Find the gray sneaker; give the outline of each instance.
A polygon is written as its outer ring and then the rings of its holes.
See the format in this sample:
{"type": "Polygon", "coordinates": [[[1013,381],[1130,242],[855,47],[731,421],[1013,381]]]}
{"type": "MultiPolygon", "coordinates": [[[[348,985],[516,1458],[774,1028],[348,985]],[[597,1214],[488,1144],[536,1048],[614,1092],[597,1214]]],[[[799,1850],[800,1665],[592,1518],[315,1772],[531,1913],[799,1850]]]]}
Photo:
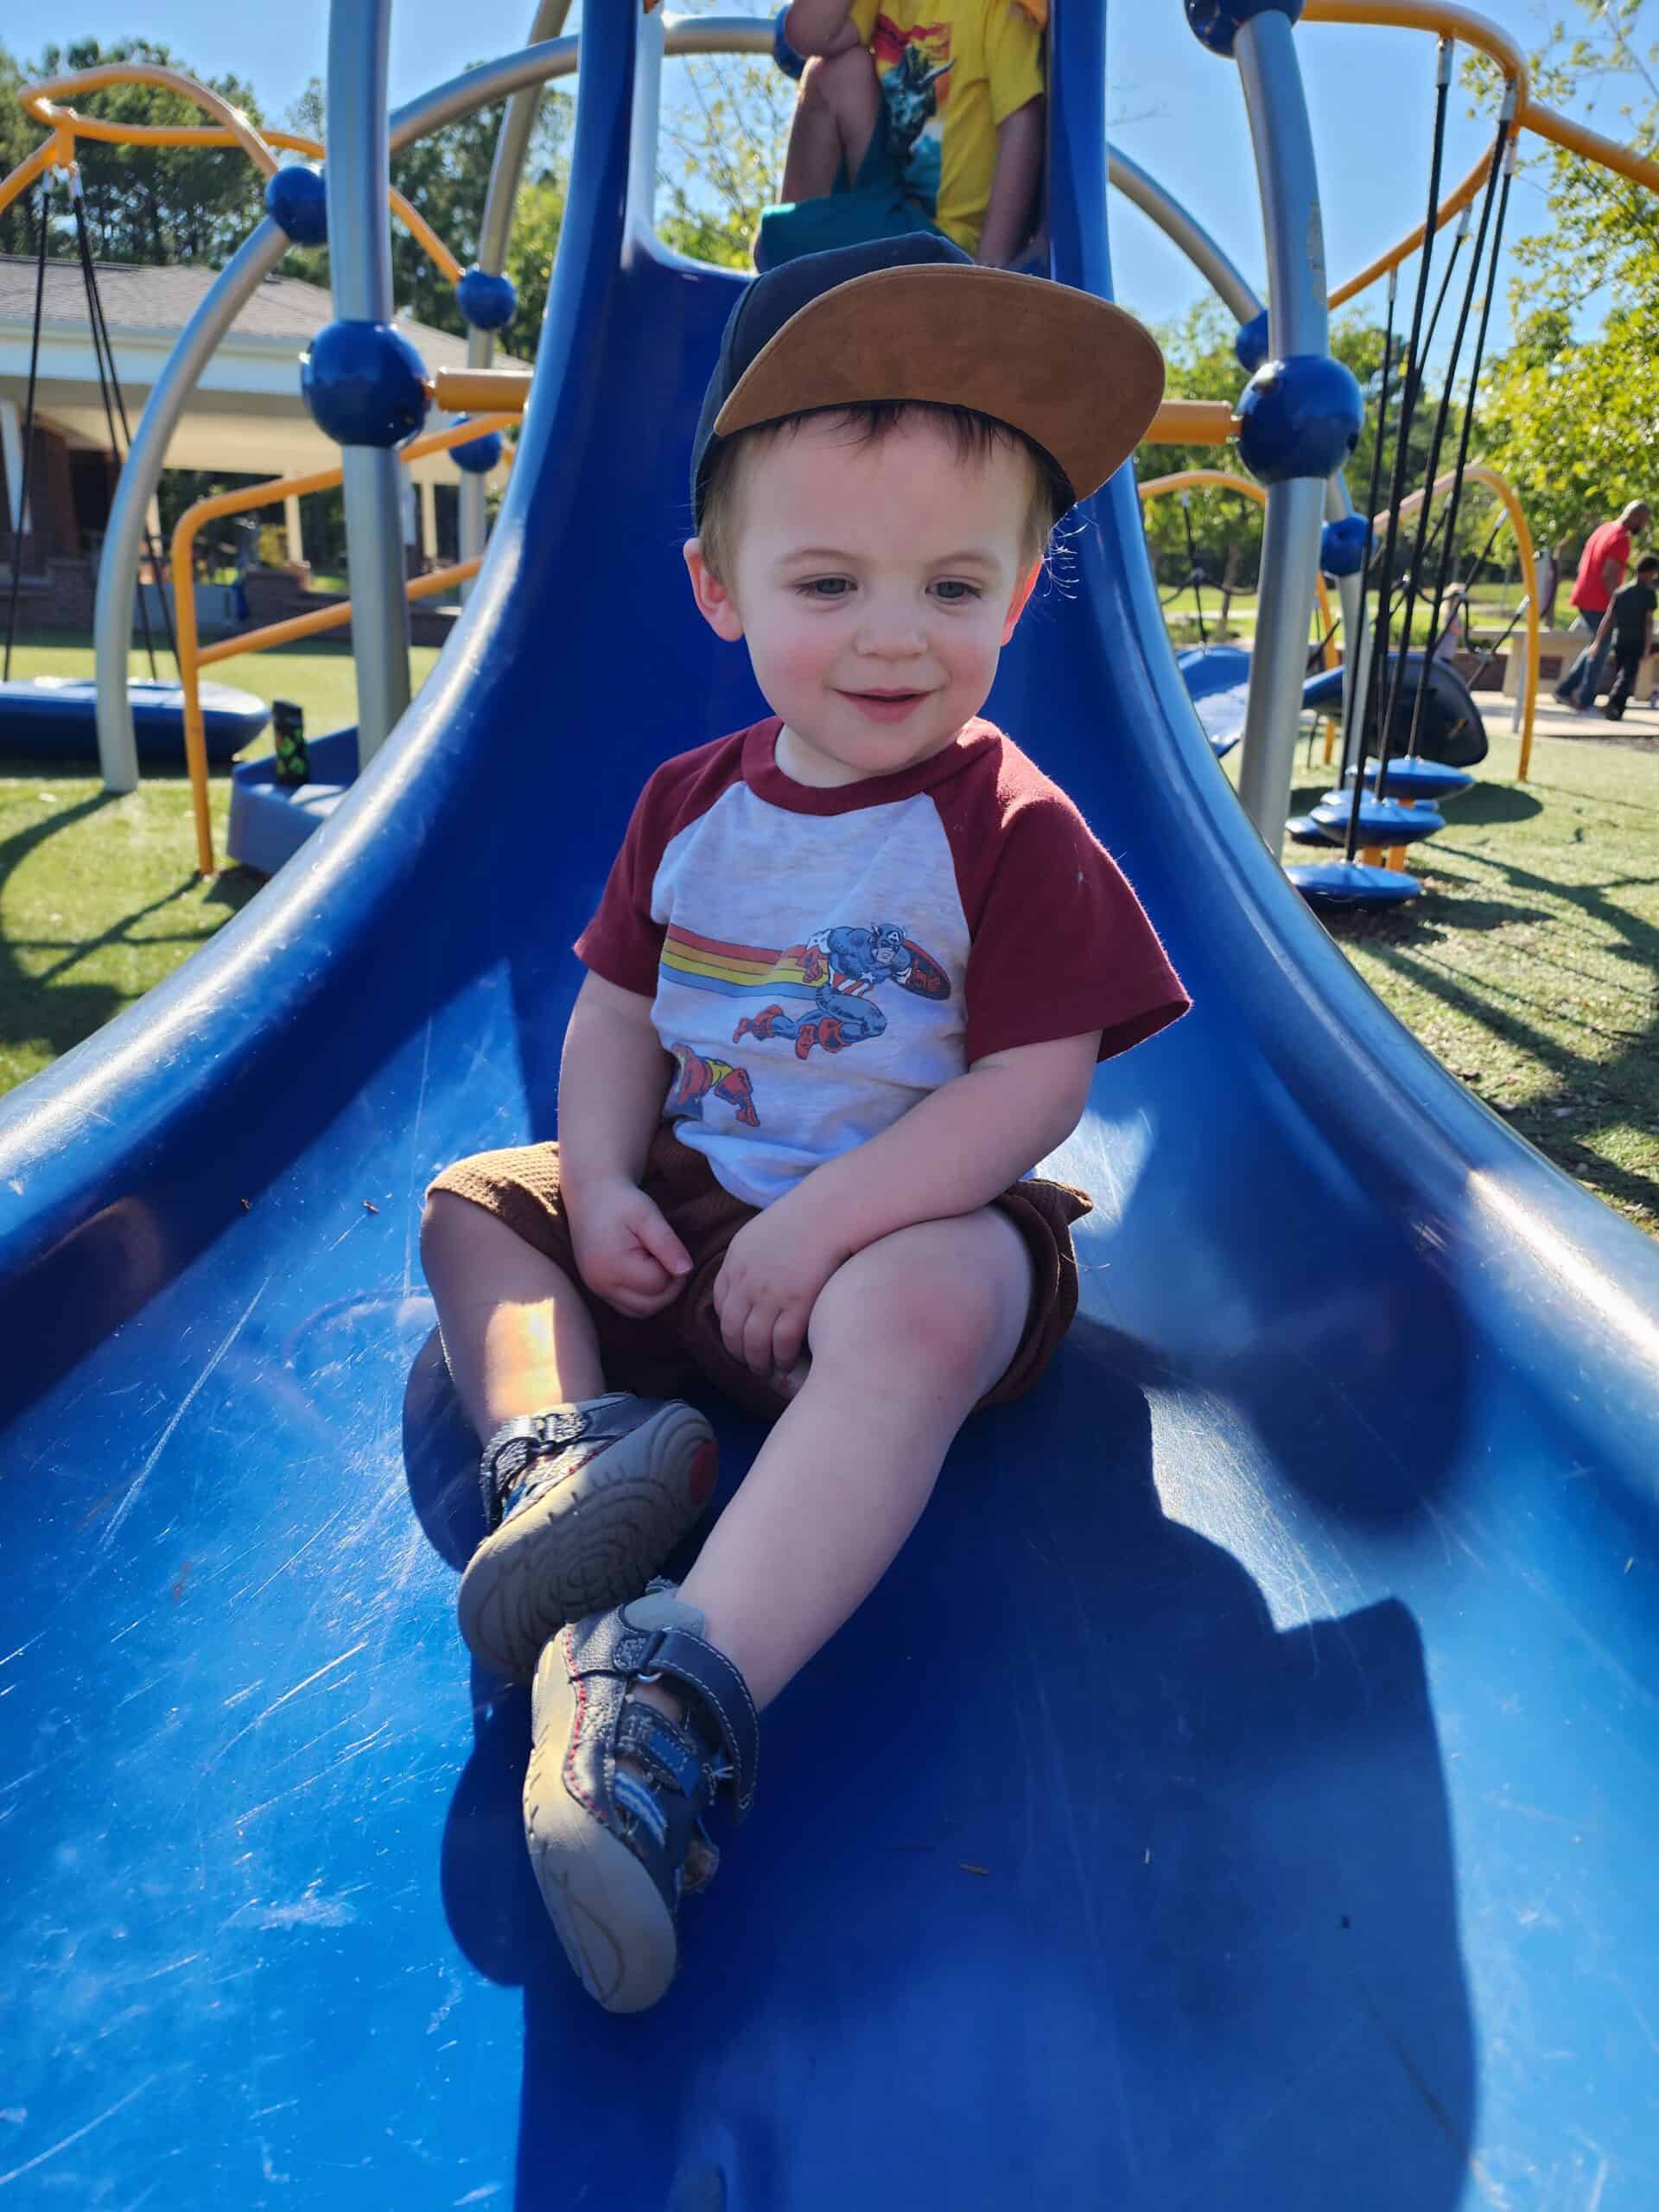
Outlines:
{"type": "Polygon", "coordinates": [[[525,1838],[541,1892],[570,1963],[589,1993],[609,2012],[637,2012],[657,2002],[672,1980],[678,1961],[677,1920],[680,1900],[711,1880],[719,1857],[702,1825],[704,1814],[724,1795],[741,1819],[753,1799],[758,1757],[758,1719],[741,1672],[704,1637],[704,1615],[659,1583],[638,1600],[567,1627],[543,1649],[532,1690],[532,1747],[523,1791],[525,1838]],[[677,1721],[632,1692],[639,1681],[660,1682],[681,1703],[677,1721]]]}
{"type": "Polygon", "coordinates": [[[468,1647],[484,1662],[512,1681],[529,1683],[543,1645],[563,1624],[639,1595],[707,1508],[715,1489],[718,1453],[709,1421],[690,1404],[615,1393],[504,1424],[486,1445],[480,1470],[490,1532],[462,1574],[458,1599],[459,1624],[468,1647]]]}

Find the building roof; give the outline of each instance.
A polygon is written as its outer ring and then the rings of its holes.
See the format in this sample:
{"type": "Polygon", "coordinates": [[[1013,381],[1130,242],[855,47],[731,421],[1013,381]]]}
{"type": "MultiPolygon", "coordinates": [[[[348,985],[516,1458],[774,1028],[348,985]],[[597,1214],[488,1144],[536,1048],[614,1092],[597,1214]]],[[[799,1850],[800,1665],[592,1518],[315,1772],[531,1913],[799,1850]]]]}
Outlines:
{"type": "MultiPolygon", "coordinates": [[[[196,265],[155,266],[98,260],[94,265],[105,318],[112,333],[176,335],[199,306],[218,272],[196,265]]],[[[296,278],[275,275],[267,276],[236,317],[228,336],[264,345],[305,342],[334,318],[333,302],[327,289],[296,278]]],[[[79,260],[53,257],[46,263],[42,326],[86,330],[88,311],[79,260]]],[[[32,326],[37,265],[33,256],[0,255],[0,324],[32,326]]],[[[429,367],[464,365],[467,340],[405,316],[399,322],[429,367]]]]}

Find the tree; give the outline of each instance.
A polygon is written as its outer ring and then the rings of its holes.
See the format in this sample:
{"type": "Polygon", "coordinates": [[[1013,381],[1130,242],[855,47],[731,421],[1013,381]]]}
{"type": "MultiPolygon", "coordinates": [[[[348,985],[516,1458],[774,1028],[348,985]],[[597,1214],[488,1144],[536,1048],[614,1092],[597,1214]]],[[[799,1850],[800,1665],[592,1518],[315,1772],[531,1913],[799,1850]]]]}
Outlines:
{"type": "MultiPolygon", "coordinates": [[[[1548,222],[1516,242],[1510,295],[1515,337],[1484,378],[1478,426],[1484,455],[1515,482],[1536,538],[1543,544],[1580,538],[1630,498],[1650,493],[1659,503],[1659,411],[1652,389],[1654,312],[1659,296],[1659,197],[1566,149],[1553,149],[1529,162],[1543,183],[1548,222]],[[1610,302],[1599,331],[1591,321],[1597,307],[1610,302]]],[[[1600,129],[1650,156],[1659,150],[1659,47],[1637,39],[1642,0],[1576,0],[1578,26],[1554,25],[1550,47],[1530,59],[1535,90],[1545,102],[1586,107],[1600,129]],[[1611,105],[1616,116],[1594,115],[1611,105]]]]}
{"type": "MultiPolygon", "coordinates": [[[[1217,301],[1206,300],[1197,304],[1180,322],[1157,332],[1167,359],[1169,392],[1180,397],[1237,402],[1247,379],[1234,349],[1235,323],[1217,301]]],[[[1206,576],[1219,582],[1230,563],[1235,588],[1253,589],[1259,563],[1263,511],[1245,495],[1205,489],[1193,492],[1187,512],[1198,561],[1206,576]]],[[[1356,511],[1363,512],[1370,480],[1385,334],[1382,327],[1358,316],[1339,317],[1331,330],[1331,352],[1354,373],[1368,405],[1357,447],[1344,472],[1356,511]]],[[[1179,498],[1173,494],[1147,503],[1143,510],[1155,571],[1166,588],[1184,581],[1190,565],[1179,498]]],[[[1211,467],[1248,476],[1235,448],[1147,445],[1135,457],[1139,480],[1191,468],[1211,467]]],[[[1425,481],[1440,391],[1432,378],[1415,404],[1404,481],[1408,493],[1425,481]]],[[[1389,490],[1402,378],[1397,334],[1390,374],[1389,431],[1378,505],[1385,506],[1389,490]]],[[[1453,400],[1439,459],[1441,474],[1455,461],[1463,410],[1453,400]]],[[[1459,544],[1467,544],[1479,520],[1473,508],[1459,518],[1459,544]]],[[[1402,535],[1397,568],[1409,556],[1412,533],[1402,535]]]]}
{"type": "MultiPolygon", "coordinates": [[[[223,263],[262,213],[263,182],[241,153],[208,147],[121,146],[84,138],[77,149],[94,251],[100,258],[139,263],[223,263]]],[[[24,84],[120,60],[138,60],[193,72],[164,45],[135,37],[103,48],[96,39],[47,46],[35,60],[22,64],[0,48],[0,160],[7,172],[38,144],[43,133],[17,106],[16,92],[24,84]]],[[[119,86],[79,96],[74,104],[80,113],[130,124],[200,124],[208,118],[182,96],[150,86],[119,86]]],[[[35,251],[34,211],[19,201],[0,216],[0,251],[23,253],[35,251]]],[[[251,86],[234,76],[202,79],[257,123],[262,112],[251,86]]],[[[60,191],[48,252],[73,257],[77,248],[60,191]]]]}

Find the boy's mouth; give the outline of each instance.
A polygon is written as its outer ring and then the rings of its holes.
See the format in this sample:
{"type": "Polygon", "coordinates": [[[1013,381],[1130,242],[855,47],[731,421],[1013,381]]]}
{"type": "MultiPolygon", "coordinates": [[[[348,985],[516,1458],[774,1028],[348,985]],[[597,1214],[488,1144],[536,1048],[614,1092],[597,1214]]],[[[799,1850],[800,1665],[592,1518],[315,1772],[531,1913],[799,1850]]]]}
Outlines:
{"type": "Polygon", "coordinates": [[[869,719],[881,723],[899,721],[930,695],[919,690],[890,690],[844,691],[841,695],[869,719]]]}

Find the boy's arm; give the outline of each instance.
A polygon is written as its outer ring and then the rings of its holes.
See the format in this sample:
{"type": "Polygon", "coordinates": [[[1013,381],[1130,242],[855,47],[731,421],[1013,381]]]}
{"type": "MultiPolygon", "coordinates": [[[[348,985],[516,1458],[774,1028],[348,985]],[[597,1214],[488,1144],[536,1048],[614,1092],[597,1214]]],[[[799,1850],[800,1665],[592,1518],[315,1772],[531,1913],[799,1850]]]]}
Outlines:
{"type": "Polygon", "coordinates": [[[986,216],[976,257],[981,266],[1001,266],[1015,258],[1035,227],[1046,136],[1046,102],[1038,95],[1007,117],[998,127],[998,154],[986,216]]]}
{"type": "Polygon", "coordinates": [[[741,1230],[729,1248],[713,1294],[727,1346],[758,1373],[788,1373],[799,1357],[812,1308],[829,1278],[844,1261],[884,1236],[918,1223],[966,1214],[989,1202],[1071,1133],[1084,1109],[1100,1041],[1098,1032],[990,1053],[926,1097],[880,1135],[821,1166],[741,1230]]]}
{"type": "Polygon", "coordinates": [[[1600,652],[1610,640],[1614,627],[1612,606],[1611,601],[1593,637],[1592,648],[1592,652],[1600,652]]]}
{"type": "Polygon", "coordinates": [[[619,1310],[636,1315],[655,1312],[671,1300],[690,1265],[690,1257],[655,1205],[639,1186],[652,1135],[659,1123],[671,1066],[651,1020],[652,1001],[588,972],[567,1027],[561,1066],[558,1126],[560,1186],[568,1209],[580,1272],[588,1287],[619,1310]]]}
{"type": "Polygon", "coordinates": [[[863,42],[852,19],[852,0],[795,0],[785,18],[784,33],[791,47],[804,58],[827,57],[863,42]]]}

